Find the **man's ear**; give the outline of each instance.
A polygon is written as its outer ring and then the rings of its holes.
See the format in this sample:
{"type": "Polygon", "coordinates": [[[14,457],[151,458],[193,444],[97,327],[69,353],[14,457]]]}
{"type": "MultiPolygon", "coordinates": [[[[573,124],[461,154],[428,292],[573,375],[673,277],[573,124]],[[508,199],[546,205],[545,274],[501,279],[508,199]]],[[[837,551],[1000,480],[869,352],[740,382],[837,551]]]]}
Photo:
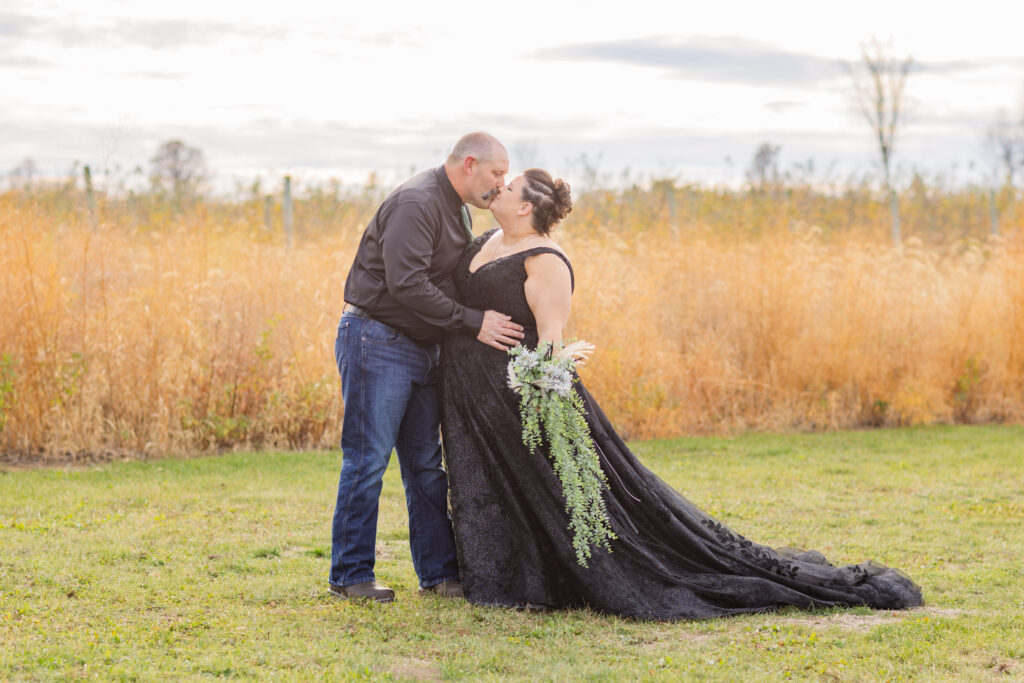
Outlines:
{"type": "Polygon", "coordinates": [[[478,160],[472,156],[466,156],[463,162],[464,172],[468,175],[472,174],[474,165],[478,164],[478,160]]]}

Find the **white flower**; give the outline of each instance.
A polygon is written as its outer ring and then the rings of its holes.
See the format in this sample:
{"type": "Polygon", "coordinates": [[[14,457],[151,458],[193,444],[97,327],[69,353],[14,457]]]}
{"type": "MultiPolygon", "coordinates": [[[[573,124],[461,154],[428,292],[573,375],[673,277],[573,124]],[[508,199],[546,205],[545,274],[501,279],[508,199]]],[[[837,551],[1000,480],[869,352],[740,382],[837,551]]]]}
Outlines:
{"type": "Polygon", "coordinates": [[[554,393],[562,397],[568,396],[571,392],[574,379],[573,372],[594,349],[593,345],[581,340],[569,343],[543,343],[533,350],[520,346],[509,351],[511,358],[507,366],[508,386],[522,395],[524,387],[531,386],[540,390],[542,395],[554,393]],[[555,349],[547,356],[552,345],[555,349]]]}
{"type": "Polygon", "coordinates": [[[509,362],[507,370],[508,372],[508,386],[513,389],[518,389],[524,385],[517,376],[515,358],[509,362]]]}
{"type": "Polygon", "coordinates": [[[571,360],[577,365],[583,365],[586,359],[595,349],[594,345],[582,340],[578,340],[567,344],[554,353],[555,357],[562,359],[571,360]]]}

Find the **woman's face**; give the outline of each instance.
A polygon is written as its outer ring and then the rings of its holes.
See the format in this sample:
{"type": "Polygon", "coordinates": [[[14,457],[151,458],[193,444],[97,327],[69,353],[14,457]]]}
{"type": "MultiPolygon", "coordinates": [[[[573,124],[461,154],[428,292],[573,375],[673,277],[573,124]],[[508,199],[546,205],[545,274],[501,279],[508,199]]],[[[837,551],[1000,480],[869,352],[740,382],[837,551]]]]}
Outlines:
{"type": "Polygon", "coordinates": [[[505,218],[512,219],[520,210],[525,202],[522,195],[523,187],[526,181],[524,176],[520,175],[515,178],[507,185],[501,188],[499,194],[495,197],[490,206],[492,212],[499,221],[505,218]]]}

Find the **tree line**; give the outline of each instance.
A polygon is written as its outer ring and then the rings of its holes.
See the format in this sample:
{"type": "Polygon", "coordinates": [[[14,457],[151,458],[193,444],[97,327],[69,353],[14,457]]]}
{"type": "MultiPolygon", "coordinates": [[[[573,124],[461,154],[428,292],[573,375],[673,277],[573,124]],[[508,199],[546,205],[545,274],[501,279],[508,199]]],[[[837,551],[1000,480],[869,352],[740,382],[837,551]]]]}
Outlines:
{"type": "MultiPolygon", "coordinates": [[[[903,235],[901,216],[901,189],[894,170],[900,141],[908,120],[906,85],[915,65],[912,55],[897,56],[890,43],[873,38],[861,46],[861,60],[847,65],[853,103],[863,122],[868,126],[876,153],[877,181],[890,213],[890,234],[894,243],[901,243],[903,235]]],[[[1024,97],[1018,111],[999,110],[985,129],[984,149],[992,164],[988,185],[993,232],[998,232],[1000,212],[1005,210],[1007,222],[1013,222],[1017,193],[1018,176],[1024,174],[1024,97]]],[[[161,144],[149,161],[149,190],[178,208],[203,196],[210,176],[202,150],[179,139],[172,139],[161,144]]],[[[781,147],[766,140],[757,147],[745,172],[746,190],[759,195],[786,187],[789,176],[781,171],[778,163],[781,147]]],[[[29,189],[40,175],[37,165],[29,157],[9,173],[12,186],[29,189]]],[[[87,192],[91,195],[91,175],[89,166],[84,166],[83,174],[87,192]]],[[[290,194],[290,179],[285,178],[286,194],[290,194]]],[[[814,161],[809,161],[804,171],[812,171],[814,161]]],[[[251,189],[259,193],[258,180],[251,189]]],[[[598,175],[590,169],[593,178],[598,175]]]]}

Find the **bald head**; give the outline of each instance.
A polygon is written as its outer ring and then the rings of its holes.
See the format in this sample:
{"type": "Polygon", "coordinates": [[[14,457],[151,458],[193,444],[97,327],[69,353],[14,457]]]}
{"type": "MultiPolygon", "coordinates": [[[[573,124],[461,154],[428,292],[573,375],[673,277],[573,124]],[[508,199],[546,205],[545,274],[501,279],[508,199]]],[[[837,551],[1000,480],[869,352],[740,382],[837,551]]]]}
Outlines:
{"type": "Polygon", "coordinates": [[[503,145],[493,136],[487,133],[478,131],[463,136],[455,145],[445,162],[444,169],[452,186],[464,202],[480,208],[488,208],[498,188],[502,186],[509,167],[508,153],[503,145]]]}
{"type": "Polygon", "coordinates": [[[477,131],[465,135],[457,141],[445,163],[453,165],[459,164],[468,157],[472,157],[482,163],[493,161],[498,158],[507,158],[507,152],[504,147],[494,136],[482,131],[477,131]]]}

